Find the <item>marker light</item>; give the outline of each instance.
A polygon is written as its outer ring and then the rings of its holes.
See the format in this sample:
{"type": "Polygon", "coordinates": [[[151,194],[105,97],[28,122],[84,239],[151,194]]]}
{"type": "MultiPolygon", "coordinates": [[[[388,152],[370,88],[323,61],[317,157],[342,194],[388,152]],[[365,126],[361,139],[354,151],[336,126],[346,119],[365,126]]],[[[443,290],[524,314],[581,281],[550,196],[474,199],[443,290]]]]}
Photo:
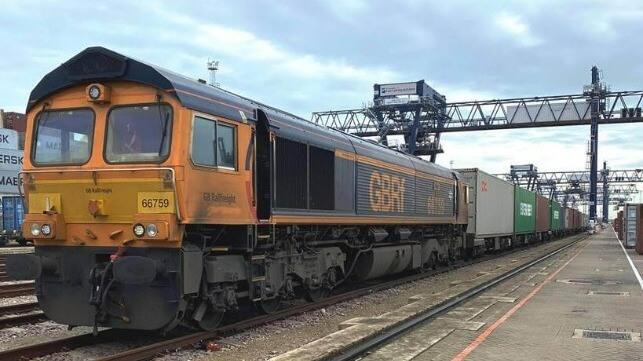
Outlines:
{"type": "Polygon", "coordinates": [[[142,237],[145,233],[145,227],[141,224],[139,223],[134,226],[133,229],[134,234],[138,237],[142,237]]]}
{"type": "Polygon", "coordinates": [[[47,236],[49,236],[51,233],[51,226],[48,224],[43,224],[41,228],[42,235],[47,236]]]}
{"type": "Polygon", "coordinates": [[[30,227],[30,231],[33,237],[34,236],[39,236],[41,231],[40,227],[37,223],[33,223],[30,227]]]}
{"type": "Polygon", "coordinates": [[[89,97],[93,100],[98,100],[101,95],[101,90],[97,85],[93,85],[89,87],[88,92],[89,97]]]}
{"type": "Polygon", "coordinates": [[[154,224],[149,224],[147,227],[147,235],[150,237],[155,237],[158,233],[158,227],[154,224]]]}

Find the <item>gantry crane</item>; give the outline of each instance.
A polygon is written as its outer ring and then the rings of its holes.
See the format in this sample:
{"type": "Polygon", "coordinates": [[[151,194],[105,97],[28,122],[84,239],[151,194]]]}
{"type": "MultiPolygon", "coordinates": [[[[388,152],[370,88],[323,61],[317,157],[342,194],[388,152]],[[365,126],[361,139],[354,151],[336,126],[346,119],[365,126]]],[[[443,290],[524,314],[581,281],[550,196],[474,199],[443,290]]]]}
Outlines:
{"type": "Polygon", "coordinates": [[[443,133],[469,131],[580,125],[590,125],[590,171],[589,216],[591,223],[596,222],[596,198],[597,184],[598,124],[642,122],[641,107],[643,91],[609,91],[601,81],[598,67],[591,68],[591,84],[584,86],[582,94],[456,102],[448,103],[445,97],[428,86],[424,81],[374,85],[373,105],[359,109],[316,112],[311,116],[313,122],[363,137],[376,137],[382,144],[387,145],[387,135],[403,135],[405,144],[399,149],[415,155],[427,155],[434,163],[438,154],[443,152],[439,139],[443,133]]]}

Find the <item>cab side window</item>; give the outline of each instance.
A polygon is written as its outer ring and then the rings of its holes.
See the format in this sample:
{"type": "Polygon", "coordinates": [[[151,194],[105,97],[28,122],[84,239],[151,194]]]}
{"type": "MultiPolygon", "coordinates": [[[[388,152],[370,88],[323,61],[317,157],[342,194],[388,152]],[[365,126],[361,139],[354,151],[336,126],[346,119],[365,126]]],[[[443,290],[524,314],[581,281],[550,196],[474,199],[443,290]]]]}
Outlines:
{"type": "Polygon", "coordinates": [[[221,123],[201,117],[195,116],[193,123],[192,134],[191,157],[194,164],[209,167],[219,167],[229,169],[236,169],[235,135],[236,127],[221,123]]]}
{"type": "Polygon", "coordinates": [[[235,128],[227,125],[217,124],[217,140],[216,144],[217,150],[216,149],[217,157],[217,166],[221,167],[230,168],[234,169],[236,164],[234,155],[235,145],[235,139],[234,134],[235,128]]]}

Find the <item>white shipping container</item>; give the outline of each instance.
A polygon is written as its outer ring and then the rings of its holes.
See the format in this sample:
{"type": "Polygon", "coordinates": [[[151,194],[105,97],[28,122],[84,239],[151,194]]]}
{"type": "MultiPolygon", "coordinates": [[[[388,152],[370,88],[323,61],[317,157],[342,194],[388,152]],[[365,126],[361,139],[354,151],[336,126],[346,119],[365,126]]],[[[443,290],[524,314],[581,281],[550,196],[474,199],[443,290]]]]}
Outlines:
{"type": "Polygon", "coordinates": [[[507,122],[516,123],[520,123],[566,121],[591,120],[591,112],[589,103],[582,100],[577,100],[573,102],[569,102],[542,104],[530,104],[510,105],[506,107],[507,113],[507,122]]]}
{"type": "Polygon", "coordinates": [[[18,150],[18,132],[12,129],[0,128],[0,149],[9,149],[18,150]]]}
{"type": "Polygon", "coordinates": [[[457,170],[463,176],[463,180],[469,184],[469,221],[466,233],[473,234],[476,239],[504,236],[508,236],[513,234],[514,219],[514,185],[508,182],[491,175],[478,169],[457,170]]]}
{"type": "Polygon", "coordinates": [[[24,151],[21,150],[5,149],[0,148],[0,171],[9,170],[14,171],[18,171],[22,170],[23,165],[23,161],[24,151]]]}
{"type": "Polygon", "coordinates": [[[637,238],[637,216],[638,204],[626,204],[625,208],[624,217],[624,246],[629,248],[630,247],[632,248],[636,246],[637,238]]]}
{"type": "Polygon", "coordinates": [[[19,171],[14,171],[0,170],[0,194],[7,195],[19,195],[19,190],[18,186],[20,185],[19,176],[19,171]]]}

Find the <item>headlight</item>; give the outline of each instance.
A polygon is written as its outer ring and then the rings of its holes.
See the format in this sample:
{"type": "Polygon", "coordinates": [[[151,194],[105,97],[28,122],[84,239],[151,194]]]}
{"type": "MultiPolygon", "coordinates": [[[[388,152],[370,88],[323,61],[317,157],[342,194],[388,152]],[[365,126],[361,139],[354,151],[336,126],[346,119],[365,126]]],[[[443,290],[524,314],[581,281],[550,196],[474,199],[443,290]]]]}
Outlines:
{"type": "Polygon", "coordinates": [[[30,231],[33,237],[34,236],[39,236],[41,231],[40,227],[37,223],[33,223],[30,227],[30,231]]]}
{"type": "Polygon", "coordinates": [[[158,233],[158,227],[154,224],[149,224],[147,227],[147,235],[150,237],[155,237],[158,233]]]}
{"type": "Polygon", "coordinates": [[[142,237],[145,233],[145,227],[141,224],[136,224],[135,226],[134,224],[133,230],[134,234],[138,237],[142,237]]]}
{"type": "Polygon", "coordinates": [[[51,233],[51,226],[48,224],[43,224],[41,228],[41,231],[44,236],[49,236],[51,233]]]}

